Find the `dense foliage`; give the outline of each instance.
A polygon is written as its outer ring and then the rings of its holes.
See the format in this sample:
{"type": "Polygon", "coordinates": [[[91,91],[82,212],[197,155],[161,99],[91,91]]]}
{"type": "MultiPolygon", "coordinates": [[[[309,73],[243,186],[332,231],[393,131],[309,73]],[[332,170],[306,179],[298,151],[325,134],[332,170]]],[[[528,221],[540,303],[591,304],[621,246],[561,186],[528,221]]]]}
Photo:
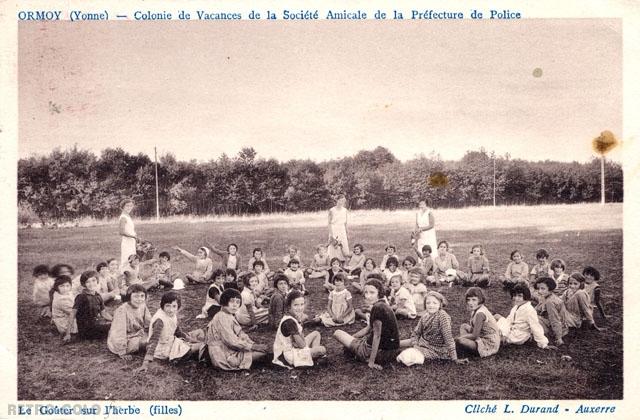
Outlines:
{"type": "MultiPolygon", "coordinates": [[[[234,214],[289,211],[294,212],[327,209],[336,193],[346,193],[351,208],[372,208],[395,209],[415,206],[419,199],[426,199],[431,207],[457,207],[493,204],[495,164],[495,191],[497,204],[537,204],[591,202],[600,200],[600,160],[595,158],[590,163],[544,161],[533,162],[489,155],[485,150],[467,152],[460,161],[443,161],[438,156],[420,157],[404,162],[398,160],[385,148],[379,147],[371,151],[360,151],[355,156],[318,163],[308,160],[292,160],[287,162],[258,158],[253,148],[245,148],[235,157],[222,156],[209,162],[178,161],[171,154],[160,157],[158,164],[160,211],[162,215],[187,214],[234,214]]],[[[54,150],[48,155],[18,160],[18,200],[21,207],[35,213],[42,221],[71,220],[86,216],[101,218],[119,214],[119,202],[126,197],[135,197],[138,207],[137,214],[147,216],[155,215],[155,163],[145,154],[132,155],[120,149],[104,149],[99,158],[90,152],[74,148],[66,150],[54,150]]],[[[607,202],[623,201],[623,174],[620,164],[606,161],[605,168],[607,202]]]]}

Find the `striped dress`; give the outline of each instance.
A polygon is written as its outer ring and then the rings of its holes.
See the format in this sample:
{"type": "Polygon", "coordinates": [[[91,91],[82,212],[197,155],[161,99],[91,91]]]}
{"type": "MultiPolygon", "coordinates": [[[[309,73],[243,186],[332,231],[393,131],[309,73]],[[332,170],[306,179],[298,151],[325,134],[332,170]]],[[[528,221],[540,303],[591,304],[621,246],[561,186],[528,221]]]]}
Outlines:
{"type": "Polygon", "coordinates": [[[451,329],[451,318],[444,310],[440,309],[439,311],[433,314],[427,313],[421,318],[412,334],[412,338],[413,347],[422,353],[426,359],[436,359],[457,360],[456,348],[451,329]]]}

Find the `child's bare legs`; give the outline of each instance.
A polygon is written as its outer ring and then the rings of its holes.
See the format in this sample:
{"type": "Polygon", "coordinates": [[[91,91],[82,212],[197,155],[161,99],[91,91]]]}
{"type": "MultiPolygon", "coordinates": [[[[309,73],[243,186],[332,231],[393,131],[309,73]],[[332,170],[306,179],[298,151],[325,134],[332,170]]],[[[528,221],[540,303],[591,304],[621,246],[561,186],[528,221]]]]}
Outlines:
{"type": "Polygon", "coordinates": [[[459,349],[477,354],[477,343],[473,340],[466,338],[459,337],[455,339],[455,341],[456,345],[459,349]]]}
{"type": "Polygon", "coordinates": [[[351,350],[351,346],[355,338],[346,332],[341,330],[336,330],[333,335],[334,338],[344,347],[351,350]]]}
{"type": "Polygon", "coordinates": [[[326,348],[321,345],[321,334],[317,331],[313,331],[305,337],[305,341],[307,345],[311,351],[311,355],[313,359],[324,356],[326,353],[326,348]]]}
{"type": "Polygon", "coordinates": [[[400,340],[399,345],[400,348],[406,348],[411,347],[413,346],[413,342],[411,338],[407,339],[404,339],[400,340]]]}

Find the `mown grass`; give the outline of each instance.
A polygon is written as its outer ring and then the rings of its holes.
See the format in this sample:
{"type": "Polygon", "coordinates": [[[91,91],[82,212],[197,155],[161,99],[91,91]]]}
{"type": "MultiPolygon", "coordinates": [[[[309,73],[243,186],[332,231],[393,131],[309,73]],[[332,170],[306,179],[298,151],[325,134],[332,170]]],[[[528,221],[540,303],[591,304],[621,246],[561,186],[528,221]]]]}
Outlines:
{"type": "MultiPolygon", "coordinates": [[[[379,373],[351,360],[331,337],[333,329],[319,328],[329,353],[329,362],[326,366],[290,371],[268,364],[258,365],[249,372],[224,372],[190,362],[180,365],[157,364],[146,377],[134,377],[131,371],[142,363],[140,355],[127,364],[108,351],[105,342],[78,342],[63,347],[49,325],[37,323],[30,301],[32,267],[38,263],[69,262],[79,271],[119,252],[119,238],[114,226],[48,230],[32,229],[19,231],[18,342],[18,399],[233,400],[419,400],[484,399],[619,399],[623,397],[622,316],[622,229],[589,230],[589,220],[584,220],[585,230],[550,231],[545,227],[438,230],[438,239],[448,239],[460,261],[466,260],[470,245],[484,243],[494,273],[502,273],[508,262],[509,252],[518,247],[532,264],[537,248],[546,248],[552,256],[565,258],[569,271],[580,269],[587,264],[599,267],[603,278],[601,282],[607,310],[613,317],[605,322],[596,316],[596,322],[609,328],[601,333],[588,331],[570,335],[559,352],[538,350],[534,344],[504,347],[496,356],[485,359],[474,359],[467,365],[438,362],[409,368],[393,363],[379,373]],[[561,355],[571,355],[571,362],[562,361],[561,355]]],[[[161,251],[175,244],[194,251],[205,239],[223,246],[230,242],[238,243],[242,255],[248,255],[254,246],[266,248],[269,265],[276,268],[287,244],[296,243],[303,251],[303,260],[309,261],[315,244],[325,239],[326,229],[320,226],[302,227],[263,227],[258,220],[249,225],[229,222],[147,224],[138,226],[139,235],[154,242],[161,251]]],[[[380,260],[385,243],[396,242],[401,256],[409,255],[408,232],[402,225],[377,223],[356,225],[350,228],[350,241],[363,243],[368,255],[380,260]]],[[[186,330],[205,327],[206,323],[195,319],[204,301],[205,286],[193,286],[182,292],[181,323],[186,330]]],[[[464,288],[443,289],[450,302],[447,309],[453,320],[454,334],[468,316],[462,299],[464,288]]],[[[510,307],[509,295],[497,286],[487,289],[488,308],[506,316],[510,307]]],[[[321,312],[326,304],[326,295],[317,283],[312,283],[307,312],[321,312]]],[[[264,328],[252,335],[257,342],[271,343],[274,333],[264,328]]],[[[186,271],[192,267],[173,253],[173,268],[186,271]]],[[[416,321],[400,321],[401,337],[407,337],[416,321]]],[[[153,313],[158,307],[160,293],[154,292],[147,303],[153,313]]],[[[361,323],[345,328],[352,333],[362,327],[361,323]]],[[[558,218],[567,217],[558,211],[558,218]]]]}

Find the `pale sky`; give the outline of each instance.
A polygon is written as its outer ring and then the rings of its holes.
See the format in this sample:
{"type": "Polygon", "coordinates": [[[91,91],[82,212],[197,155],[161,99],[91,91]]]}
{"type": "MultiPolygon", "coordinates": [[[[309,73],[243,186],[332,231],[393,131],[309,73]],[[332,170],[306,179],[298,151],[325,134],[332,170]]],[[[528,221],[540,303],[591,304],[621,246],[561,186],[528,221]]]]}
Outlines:
{"type": "MultiPolygon", "coordinates": [[[[251,22],[82,22],[21,23],[19,29],[19,157],[24,157],[74,145],[99,153],[105,147],[120,147],[129,152],[152,154],[156,144],[160,155],[171,151],[179,160],[210,160],[224,153],[233,157],[242,147],[253,146],[261,157],[282,159],[309,158],[318,161],[355,154],[358,150],[386,146],[402,161],[433,150],[445,159],[458,159],[468,150],[486,149],[528,160],[588,161],[593,155],[590,141],[606,129],[622,139],[622,32],[620,20],[584,19],[524,20],[516,21],[479,21],[251,22]],[[542,69],[542,77],[533,77],[535,68],[542,69]]],[[[620,152],[614,151],[608,156],[620,162],[620,152]]]]}

